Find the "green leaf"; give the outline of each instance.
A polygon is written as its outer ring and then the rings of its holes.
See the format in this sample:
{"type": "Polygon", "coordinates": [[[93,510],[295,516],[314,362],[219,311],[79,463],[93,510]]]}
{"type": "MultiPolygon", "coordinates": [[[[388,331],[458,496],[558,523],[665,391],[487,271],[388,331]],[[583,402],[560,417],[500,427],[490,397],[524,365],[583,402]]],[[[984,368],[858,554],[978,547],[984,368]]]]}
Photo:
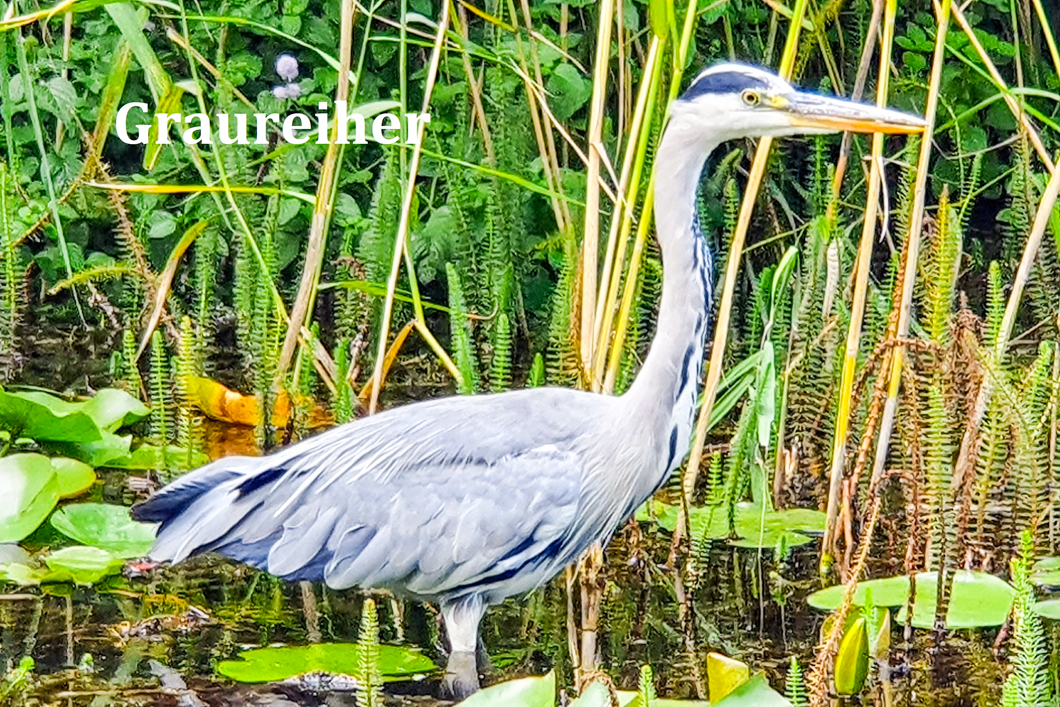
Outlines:
{"type": "MultiPolygon", "coordinates": [[[[161,447],[149,444],[142,444],[135,449],[109,459],[105,465],[111,468],[134,470],[150,470],[167,468],[166,458],[171,460],[178,459],[185,461],[188,455],[188,450],[184,447],[173,445],[168,446],[164,455],[161,447]]],[[[204,454],[199,452],[192,461],[191,466],[200,466],[209,462],[209,458],[204,454]]]]}
{"type": "Polygon", "coordinates": [[[84,503],[64,506],[52,515],[49,522],[58,531],[82,544],[106,550],[121,558],[132,558],[143,557],[149,552],[155,537],[154,525],[134,521],[130,516],[128,507],[98,503],[84,503]]]}
{"type": "Polygon", "coordinates": [[[27,437],[36,441],[81,442],[91,442],[101,439],[100,427],[86,413],[61,398],[42,392],[29,392],[11,393],[0,389],[0,429],[6,430],[13,437],[27,437]]]}
{"type": "Polygon", "coordinates": [[[560,122],[567,120],[588,101],[592,94],[592,82],[583,76],[574,66],[565,63],[558,65],[546,82],[548,91],[551,95],[549,105],[560,122]]]}
{"type": "Polygon", "coordinates": [[[611,707],[611,699],[610,692],[607,686],[599,681],[593,681],[588,686],[577,699],[570,703],[568,707],[611,707]]]}
{"type": "Polygon", "coordinates": [[[78,584],[91,585],[109,575],[119,572],[123,564],[122,560],[111,553],[96,547],[72,546],[55,552],[45,557],[45,562],[54,575],[46,577],[42,581],[60,581],[61,577],[78,584]]]}
{"type": "Polygon", "coordinates": [[[869,652],[868,635],[865,617],[858,617],[848,629],[842,640],[836,657],[834,675],[836,690],[839,695],[850,696],[860,693],[863,687],[868,674],[869,662],[869,652]]]}
{"type": "MultiPolygon", "coordinates": [[[[826,516],[818,510],[798,508],[763,512],[762,506],[751,503],[736,504],[735,515],[736,538],[730,538],[730,529],[725,507],[721,505],[692,508],[690,512],[690,524],[694,535],[714,540],[728,540],[732,546],[745,548],[776,548],[782,537],[787,547],[804,545],[814,541],[813,535],[818,535],[824,531],[826,516]]],[[[676,526],[678,506],[653,501],[646,505],[637,513],[637,519],[643,521],[648,520],[653,512],[660,526],[672,532],[676,526]]]]}
{"type": "Polygon", "coordinates": [[[77,496],[88,490],[97,481],[97,476],[93,467],[80,461],[65,457],[54,457],[50,460],[57,477],[60,498],[65,499],[77,496]]]}
{"type": "MultiPolygon", "coordinates": [[[[735,689],[723,699],[715,704],[714,707],[791,707],[790,702],[770,687],[764,677],[756,675],[735,689]]],[[[709,702],[697,700],[685,700],[657,699],[651,701],[651,707],[711,707],[709,702]]],[[[641,707],[638,697],[636,692],[618,691],[619,702],[622,707],[641,707]]]]}
{"type": "MultiPolygon", "coordinates": [[[[219,673],[238,682],[258,683],[279,681],[308,672],[323,672],[348,675],[356,675],[359,669],[360,647],[356,644],[331,643],[299,646],[270,647],[245,651],[235,660],[223,661],[216,666],[219,673]]],[[[405,647],[382,645],[379,649],[379,668],[385,680],[407,679],[414,675],[434,671],[436,666],[417,649],[405,647]]]]}
{"type": "MultiPolygon", "coordinates": [[[[999,626],[1005,623],[1012,606],[1014,590],[1006,581],[987,573],[963,571],[955,572],[946,623],[946,627],[952,630],[999,626]]],[[[858,583],[854,601],[855,605],[864,606],[866,589],[871,587],[873,604],[883,607],[903,607],[897,618],[900,623],[905,621],[904,608],[909,592],[908,579],[905,575],[858,583]]],[[[915,628],[929,629],[933,627],[936,602],[937,575],[934,571],[916,574],[916,593],[912,623],[915,628]]],[[[845,589],[841,584],[815,592],[807,599],[810,605],[820,610],[833,611],[840,605],[845,589]]]]}
{"type": "Polygon", "coordinates": [[[1043,618],[1053,620],[1060,620],[1060,599],[1051,599],[1037,602],[1032,605],[1032,611],[1043,618]]]}
{"type": "Polygon", "coordinates": [[[122,468],[115,462],[128,456],[132,439],[130,435],[119,436],[107,431],[102,431],[100,439],[89,442],[52,442],[44,445],[50,452],[78,459],[96,468],[104,466],[114,466],[122,468]]]}
{"type": "Polygon", "coordinates": [[[119,429],[133,424],[146,417],[150,414],[150,409],[138,399],[123,390],[112,388],[104,388],[97,391],[92,398],[80,403],[82,411],[89,415],[103,431],[115,432],[119,429]]]}
{"type": "Polygon", "coordinates": [[[555,672],[550,672],[543,676],[512,680],[495,685],[480,691],[458,704],[458,707],[554,707],[556,698],[555,672]]]}
{"type": "Polygon", "coordinates": [[[59,484],[57,475],[48,457],[38,454],[16,454],[0,458],[0,488],[3,492],[0,496],[0,543],[18,542],[34,531],[45,519],[59,500],[59,484]]]}

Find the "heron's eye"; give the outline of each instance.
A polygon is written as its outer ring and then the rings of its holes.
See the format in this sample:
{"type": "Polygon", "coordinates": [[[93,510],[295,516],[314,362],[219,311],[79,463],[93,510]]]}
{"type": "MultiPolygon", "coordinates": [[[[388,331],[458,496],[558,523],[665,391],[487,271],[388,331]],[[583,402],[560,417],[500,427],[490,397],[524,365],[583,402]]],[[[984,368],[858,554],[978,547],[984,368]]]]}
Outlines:
{"type": "Polygon", "coordinates": [[[758,105],[760,101],[760,96],[754,91],[749,89],[742,92],[741,97],[744,103],[749,106],[753,107],[758,105]]]}

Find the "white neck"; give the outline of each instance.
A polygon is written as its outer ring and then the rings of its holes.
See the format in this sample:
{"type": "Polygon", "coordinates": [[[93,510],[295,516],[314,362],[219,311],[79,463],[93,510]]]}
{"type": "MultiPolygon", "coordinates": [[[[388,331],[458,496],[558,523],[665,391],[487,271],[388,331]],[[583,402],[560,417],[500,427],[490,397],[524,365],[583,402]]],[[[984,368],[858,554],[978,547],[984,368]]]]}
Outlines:
{"type": "Polygon", "coordinates": [[[646,488],[636,490],[641,493],[650,493],[665,481],[688,455],[696,410],[705,345],[709,327],[713,265],[709,249],[698,231],[696,212],[697,191],[704,162],[717,145],[704,143],[702,130],[676,116],[666,129],[656,156],[657,164],[654,211],[663,264],[663,285],[656,332],[643,367],[627,393],[621,399],[631,424],[653,452],[659,464],[656,475],[644,481],[646,488]]]}

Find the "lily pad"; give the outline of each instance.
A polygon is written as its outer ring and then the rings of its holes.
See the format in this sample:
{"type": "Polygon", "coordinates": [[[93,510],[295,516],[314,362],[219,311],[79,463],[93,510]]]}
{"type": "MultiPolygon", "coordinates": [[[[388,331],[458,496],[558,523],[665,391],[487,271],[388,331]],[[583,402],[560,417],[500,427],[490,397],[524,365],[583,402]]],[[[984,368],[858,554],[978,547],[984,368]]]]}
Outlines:
{"type": "MultiPolygon", "coordinates": [[[[321,672],[356,675],[359,669],[360,647],[356,644],[331,643],[299,646],[269,647],[245,651],[235,660],[222,661],[217,667],[218,672],[227,677],[240,682],[253,683],[275,682],[308,672],[321,672]]],[[[405,647],[382,645],[379,649],[379,668],[385,681],[407,679],[414,675],[434,671],[437,666],[417,649],[405,647]]]]}
{"type": "Polygon", "coordinates": [[[101,433],[99,426],[89,415],[72,404],[57,397],[43,392],[25,392],[13,393],[0,389],[0,429],[8,431],[12,438],[25,437],[38,441],[88,442],[100,439],[101,433]]]}
{"type": "Polygon", "coordinates": [[[144,557],[149,551],[155,539],[155,527],[151,524],[141,523],[131,519],[128,507],[110,504],[85,503],[66,505],[52,515],[49,522],[57,530],[80,543],[102,549],[122,558],[144,557]]]}
{"type": "Polygon", "coordinates": [[[97,478],[96,473],[93,467],[80,461],[65,457],[52,457],[51,464],[57,476],[60,498],[64,499],[78,496],[88,490],[95,482],[97,478]]]}
{"type": "Polygon", "coordinates": [[[95,421],[99,428],[105,431],[114,432],[123,427],[136,423],[150,414],[150,409],[138,399],[123,390],[112,388],[105,388],[97,391],[94,396],[82,402],[71,403],[81,406],[81,410],[95,421]]]}
{"type": "Polygon", "coordinates": [[[1053,620],[1060,620],[1060,599],[1051,599],[1037,602],[1032,606],[1032,610],[1042,618],[1053,620]]]}
{"type": "Polygon", "coordinates": [[[186,448],[174,445],[168,446],[163,455],[163,449],[159,446],[148,444],[141,444],[137,448],[110,459],[104,465],[111,468],[134,470],[143,470],[164,469],[179,461],[189,468],[201,466],[209,462],[208,456],[202,453],[197,453],[193,459],[187,460],[188,452],[186,448]]]}
{"type": "Polygon", "coordinates": [[[74,458],[82,461],[94,467],[110,466],[113,462],[128,455],[132,441],[132,435],[119,435],[106,431],[101,431],[99,437],[93,441],[83,442],[48,442],[43,445],[52,453],[74,458]]]}
{"type": "Polygon", "coordinates": [[[123,565],[122,559],[100,548],[82,546],[74,546],[59,550],[45,557],[45,562],[56,577],[46,577],[42,581],[57,581],[61,577],[78,584],[92,585],[110,574],[118,573],[123,565]]]}
{"type": "Polygon", "coordinates": [[[8,562],[0,565],[0,581],[13,583],[21,587],[36,586],[45,581],[53,573],[47,567],[33,567],[23,562],[8,562]]]}
{"type": "MultiPolygon", "coordinates": [[[[955,573],[945,627],[952,629],[966,629],[999,626],[1005,622],[1011,609],[1015,591],[1006,581],[987,573],[961,570],[955,573]]],[[[904,607],[898,616],[898,621],[905,622],[904,608],[909,592],[908,578],[904,575],[880,580],[873,580],[859,583],[855,595],[854,604],[864,606],[866,588],[871,587],[873,603],[877,606],[904,607]]],[[[916,628],[931,629],[933,625],[937,594],[937,572],[927,572],[916,575],[916,596],[911,624],[916,628]]],[[[809,605],[821,610],[832,611],[840,605],[845,589],[841,584],[815,592],[808,599],[809,605]]]]}
{"type": "MultiPolygon", "coordinates": [[[[772,548],[783,542],[786,547],[800,546],[813,542],[814,537],[823,533],[826,521],[825,514],[813,509],[795,508],[776,511],[764,510],[761,505],[750,503],[738,503],[735,508],[735,536],[732,536],[726,509],[723,505],[695,507],[690,510],[690,525],[693,536],[714,540],[728,540],[732,546],[746,548],[772,548]]],[[[677,524],[678,506],[652,501],[640,510],[637,515],[638,520],[646,520],[654,516],[661,527],[672,532],[677,524]]]]}
{"type": "MultiPolygon", "coordinates": [[[[791,707],[791,703],[781,695],[771,688],[763,676],[756,675],[736,688],[720,701],[714,703],[714,707],[791,707]]],[[[666,707],[710,707],[712,703],[696,700],[684,700],[656,699],[651,701],[651,706],[666,707]]],[[[619,691],[619,704],[623,707],[642,707],[638,694],[634,692],[619,691]]]]}
{"type": "Polygon", "coordinates": [[[569,707],[611,707],[611,696],[608,687],[600,681],[594,681],[588,685],[578,698],[569,704],[569,707]]]}
{"type": "Polygon", "coordinates": [[[554,707],[556,700],[556,684],[554,671],[542,676],[511,680],[481,690],[457,705],[459,707],[554,707]]]}
{"type": "Polygon", "coordinates": [[[17,542],[25,538],[41,524],[58,502],[60,491],[58,478],[49,458],[39,454],[16,454],[0,458],[0,488],[3,492],[0,496],[0,543],[17,542]]]}

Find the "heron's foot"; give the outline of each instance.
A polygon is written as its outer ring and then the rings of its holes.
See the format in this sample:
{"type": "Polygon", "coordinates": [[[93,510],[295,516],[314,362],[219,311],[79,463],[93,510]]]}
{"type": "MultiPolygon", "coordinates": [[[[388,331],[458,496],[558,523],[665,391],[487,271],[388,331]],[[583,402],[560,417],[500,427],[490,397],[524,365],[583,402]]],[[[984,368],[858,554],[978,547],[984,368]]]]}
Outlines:
{"type": "Polygon", "coordinates": [[[450,654],[447,664],[443,688],[445,697],[458,701],[463,700],[480,689],[476,653],[472,651],[455,651],[450,654]]]}

